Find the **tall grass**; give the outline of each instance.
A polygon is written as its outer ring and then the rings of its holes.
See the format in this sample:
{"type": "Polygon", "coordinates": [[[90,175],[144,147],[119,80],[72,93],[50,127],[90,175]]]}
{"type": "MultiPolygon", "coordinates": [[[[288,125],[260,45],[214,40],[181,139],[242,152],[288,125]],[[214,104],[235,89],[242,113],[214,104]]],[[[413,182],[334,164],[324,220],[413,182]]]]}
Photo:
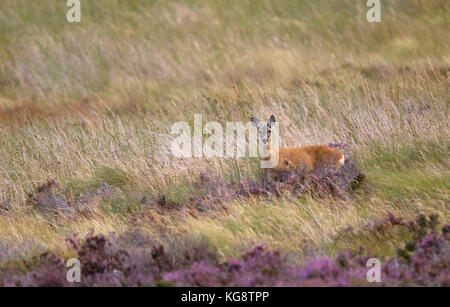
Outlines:
{"type": "Polygon", "coordinates": [[[370,216],[384,216],[388,210],[411,217],[419,211],[437,213],[448,222],[449,180],[448,158],[449,146],[448,83],[449,71],[448,0],[382,2],[382,23],[367,23],[365,1],[82,1],[82,24],[66,23],[64,1],[3,0],[0,15],[0,202],[10,202],[16,210],[0,220],[0,241],[21,241],[31,236],[48,247],[57,247],[70,228],[85,233],[91,225],[101,232],[122,231],[131,222],[119,214],[48,226],[47,221],[27,209],[27,198],[36,186],[52,178],[72,197],[106,182],[119,188],[127,195],[117,202],[138,205],[140,196],[170,192],[175,196],[187,189],[186,185],[204,171],[223,177],[256,176],[258,170],[255,163],[246,159],[175,159],[168,149],[171,140],[170,127],[176,121],[192,122],[194,114],[201,113],[204,121],[248,121],[251,115],[263,120],[275,114],[281,126],[282,144],[288,146],[342,142],[350,144],[350,154],[358,158],[368,178],[367,188],[357,199],[346,202],[287,197],[269,201],[249,200],[230,204],[232,212],[208,216],[155,216],[157,226],[143,225],[154,237],[169,235],[184,237],[188,233],[197,238],[206,239],[225,257],[260,240],[273,246],[301,251],[296,242],[307,237],[319,246],[326,246],[341,226],[359,224],[370,216]]]}

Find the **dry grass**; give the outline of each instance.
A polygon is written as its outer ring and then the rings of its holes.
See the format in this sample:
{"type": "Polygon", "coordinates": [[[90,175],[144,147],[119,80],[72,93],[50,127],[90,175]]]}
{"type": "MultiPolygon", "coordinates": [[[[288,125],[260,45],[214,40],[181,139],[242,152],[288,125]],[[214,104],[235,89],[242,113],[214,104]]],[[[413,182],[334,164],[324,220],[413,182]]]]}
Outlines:
{"type": "Polygon", "coordinates": [[[62,248],[64,238],[70,229],[82,233],[93,227],[97,232],[122,231],[132,226],[132,220],[114,211],[89,219],[54,223],[27,209],[27,195],[50,178],[56,179],[67,195],[75,196],[104,181],[117,186],[126,195],[115,203],[139,206],[139,195],[154,195],[169,191],[176,197],[203,171],[234,179],[257,175],[256,163],[247,159],[175,159],[168,150],[171,123],[181,120],[192,122],[194,113],[202,113],[204,121],[248,121],[251,115],[263,119],[274,113],[281,124],[282,143],[289,146],[341,142],[351,144],[351,155],[357,155],[368,178],[367,188],[357,199],[345,202],[328,200],[322,201],[287,196],[268,201],[257,200],[237,201],[230,204],[231,211],[220,215],[159,217],[164,222],[140,225],[156,237],[207,239],[224,257],[257,242],[301,253],[303,239],[309,239],[318,247],[326,246],[341,227],[362,224],[368,218],[380,217],[389,211],[410,217],[418,212],[435,212],[448,222],[449,186],[449,143],[448,82],[450,66],[447,1],[392,1],[383,4],[382,23],[370,25],[365,19],[366,8],[363,2],[345,1],[220,1],[210,2],[108,1],[82,2],[82,24],[66,23],[64,2],[46,1],[35,3],[4,0],[0,17],[0,72],[0,202],[10,202],[16,210],[0,217],[0,242],[21,242],[30,237],[49,248],[62,248]]]}

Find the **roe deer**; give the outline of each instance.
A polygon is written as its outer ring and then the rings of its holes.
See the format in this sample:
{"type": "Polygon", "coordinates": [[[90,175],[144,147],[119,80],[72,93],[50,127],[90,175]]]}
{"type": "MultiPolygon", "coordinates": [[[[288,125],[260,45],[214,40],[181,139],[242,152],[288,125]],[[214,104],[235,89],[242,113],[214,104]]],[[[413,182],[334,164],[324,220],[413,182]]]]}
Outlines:
{"type": "Polygon", "coordinates": [[[345,159],[342,153],[328,146],[317,145],[286,148],[272,149],[271,129],[275,121],[274,115],[272,115],[266,125],[262,124],[252,117],[251,120],[258,130],[258,133],[264,146],[266,146],[270,156],[262,158],[266,160],[270,159],[271,155],[278,151],[278,162],[274,168],[268,168],[269,173],[277,173],[289,171],[297,169],[305,170],[307,172],[312,172],[319,168],[329,169],[332,171],[337,172],[341,165],[344,164],[345,159]]]}

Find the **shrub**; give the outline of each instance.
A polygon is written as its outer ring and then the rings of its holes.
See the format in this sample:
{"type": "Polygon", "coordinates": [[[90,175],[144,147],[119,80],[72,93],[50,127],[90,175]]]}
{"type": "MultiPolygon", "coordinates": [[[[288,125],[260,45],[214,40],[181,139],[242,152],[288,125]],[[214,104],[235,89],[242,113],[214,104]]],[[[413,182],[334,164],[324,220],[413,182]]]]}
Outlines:
{"type": "MultiPolygon", "coordinates": [[[[82,279],[80,284],[67,283],[64,260],[49,253],[44,253],[27,265],[31,271],[24,274],[10,270],[0,274],[0,285],[15,286],[71,286],[76,285],[89,286],[104,285],[127,286],[169,285],[182,286],[365,286],[369,285],[392,286],[450,286],[450,225],[445,225],[440,233],[436,231],[437,221],[436,217],[419,216],[415,222],[390,215],[379,223],[386,230],[390,229],[388,225],[397,225],[408,228],[414,235],[414,240],[398,251],[398,255],[383,262],[381,269],[381,283],[369,284],[366,279],[367,270],[366,263],[372,256],[364,254],[363,249],[357,252],[341,251],[336,258],[320,256],[300,265],[281,252],[266,249],[262,244],[242,254],[239,258],[220,263],[213,252],[204,245],[192,246],[178,256],[166,252],[165,248],[153,242],[147,235],[137,232],[132,232],[118,236],[89,235],[82,241],[75,236],[67,240],[70,246],[75,250],[82,265],[82,279]]],[[[364,231],[370,231],[374,228],[368,227],[364,231]]]]}

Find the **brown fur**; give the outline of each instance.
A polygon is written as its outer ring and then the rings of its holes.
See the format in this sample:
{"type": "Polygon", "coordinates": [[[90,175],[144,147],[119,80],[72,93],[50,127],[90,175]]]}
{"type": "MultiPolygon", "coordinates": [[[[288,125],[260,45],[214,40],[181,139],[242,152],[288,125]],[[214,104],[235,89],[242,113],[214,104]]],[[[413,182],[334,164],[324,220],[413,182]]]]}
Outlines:
{"type": "MultiPolygon", "coordinates": [[[[268,170],[275,172],[286,171],[298,168],[303,169],[310,172],[315,170],[319,167],[329,167],[337,171],[341,165],[343,157],[343,154],[338,151],[327,146],[315,145],[313,146],[306,146],[290,148],[281,148],[278,150],[279,158],[278,165],[274,168],[268,170]]],[[[270,148],[271,154],[273,154],[273,150],[270,148]]]]}
{"type": "MultiPolygon", "coordinates": [[[[343,163],[345,159],[342,153],[328,146],[316,145],[306,146],[288,148],[281,148],[277,149],[279,159],[277,165],[273,168],[268,168],[269,173],[274,174],[299,169],[308,172],[312,172],[318,169],[327,170],[331,170],[337,172],[343,163]]],[[[270,160],[272,156],[276,153],[271,144],[271,125],[275,122],[275,118],[272,114],[267,124],[267,149],[270,155],[263,160],[270,160]]],[[[259,123],[253,118],[250,120],[260,129],[259,123]]]]}

